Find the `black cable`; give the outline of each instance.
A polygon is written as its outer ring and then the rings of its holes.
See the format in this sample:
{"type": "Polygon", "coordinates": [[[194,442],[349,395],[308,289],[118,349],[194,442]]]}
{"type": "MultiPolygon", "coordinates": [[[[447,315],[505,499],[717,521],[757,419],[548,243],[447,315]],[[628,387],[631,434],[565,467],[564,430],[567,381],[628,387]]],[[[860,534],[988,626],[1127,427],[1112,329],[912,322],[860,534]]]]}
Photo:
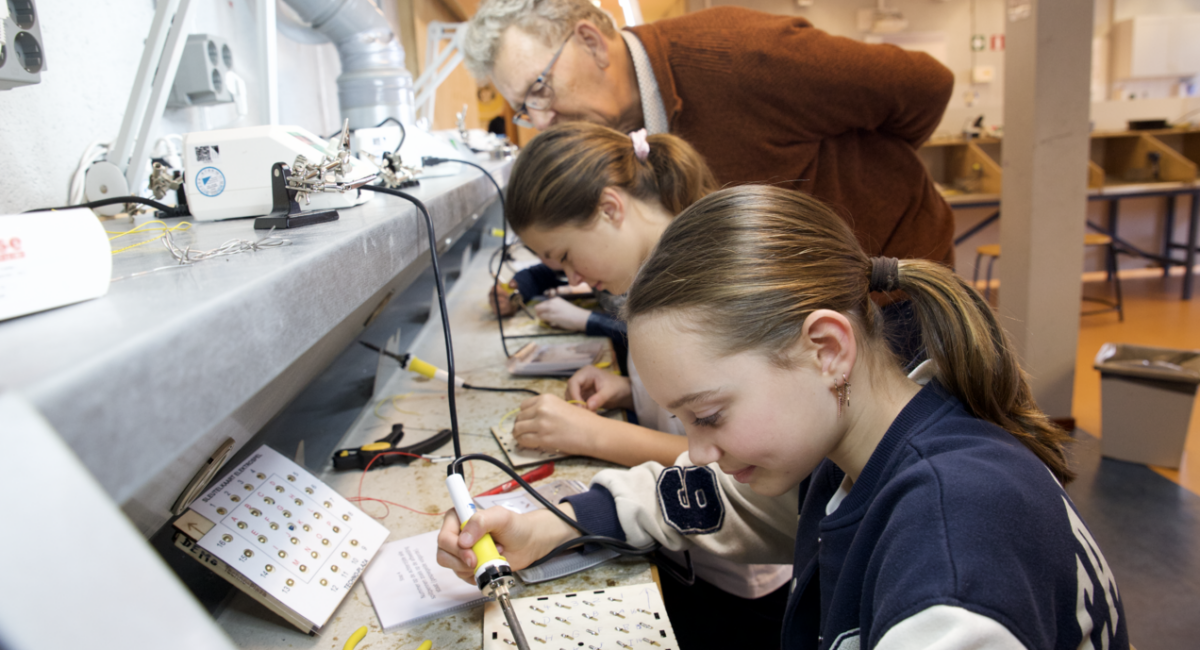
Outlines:
{"type": "MultiPolygon", "coordinates": [[[[389,116],[373,127],[371,128],[378,128],[389,122],[396,124],[400,128],[401,134],[400,142],[392,153],[393,156],[397,155],[406,139],[406,129],[402,122],[395,117],[389,116]]],[[[340,134],[341,130],[323,138],[327,140],[340,134]]]]}
{"type": "Polygon", "coordinates": [[[549,333],[524,334],[508,335],[504,339],[534,338],[551,337],[579,336],[580,332],[551,332],[549,333]]]}
{"type": "Polygon", "coordinates": [[[493,265],[503,249],[502,247],[496,250],[489,259],[487,270],[489,275],[494,278],[496,277],[503,266],[497,267],[495,271],[492,270],[493,265]]]}
{"type": "Polygon", "coordinates": [[[539,395],[541,394],[531,389],[523,388],[513,388],[491,387],[477,386],[464,383],[463,387],[467,389],[496,392],[522,392],[534,395],[539,395]]]}
{"type": "Polygon", "coordinates": [[[54,211],[81,208],[94,208],[117,204],[135,203],[152,207],[164,213],[163,218],[190,216],[188,212],[175,207],[168,206],[153,200],[135,196],[120,196],[107,198],[75,205],[28,210],[23,213],[30,213],[46,211],[54,211]]]}
{"type": "MultiPolygon", "coordinates": [[[[411,370],[410,363],[415,358],[410,354],[400,355],[380,348],[363,340],[359,340],[359,343],[368,349],[376,353],[385,355],[397,361],[402,369],[411,370]]],[[[466,389],[497,392],[524,392],[536,395],[541,395],[532,389],[522,388],[476,386],[463,382],[462,387],[466,389]]]]}
{"type": "MultiPolygon", "coordinates": [[[[418,198],[401,191],[379,186],[365,185],[361,189],[390,195],[407,200],[416,206],[426,221],[430,253],[439,303],[446,347],[448,380],[447,385],[454,455],[461,458],[461,447],[459,437],[455,396],[455,372],[452,339],[447,305],[445,299],[445,290],[437,253],[437,241],[433,222],[427,208],[418,198]]],[[[453,462],[451,467],[459,467],[453,462]]]]}
{"type": "Polygon", "coordinates": [[[508,257],[508,228],[507,217],[505,213],[505,197],[499,184],[490,172],[479,164],[466,160],[426,156],[422,158],[422,166],[434,166],[448,162],[456,162],[477,168],[492,182],[499,196],[502,215],[503,230],[500,263],[493,277],[494,281],[492,296],[492,301],[496,314],[502,348],[507,358],[511,357],[504,332],[503,323],[497,291],[500,285],[499,276],[504,264],[508,257]]]}
{"type": "Polygon", "coordinates": [[[659,548],[657,544],[647,547],[638,547],[619,539],[595,535],[576,521],[570,518],[534,488],[514,470],[503,462],[491,456],[480,454],[470,454],[465,456],[459,456],[450,462],[449,473],[462,473],[461,465],[467,461],[476,460],[487,462],[496,466],[515,480],[534,498],[560,519],[589,538],[589,543],[595,543],[623,554],[638,555],[645,555],[659,548]]]}
{"type": "MultiPolygon", "coordinates": [[[[547,509],[583,535],[561,545],[530,566],[536,566],[575,546],[582,544],[595,544],[624,555],[647,556],[657,551],[659,547],[657,543],[644,547],[638,547],[620,539],[596,535],[568,516],[535,489],[513,469],[493,457],[481,454],[462,455],[458,429],[455,396],[455,375],[452,340],[447,306],[445,300],[445,289],[436,251],[436,237],[432,220],[427,208],[419,199],[401,191],[379,186],[365,185],[363,189],[394,196],[410,201],[418,208],[426,222],[432,263],[437,290],[447,354],[447,386],[452,438],[455,458],[448,466],[448,475],[455,473],[463,474],[462,464],[470,460],[482,460],[498,467],[512,478],[547,509]]],[[[692,584],[694,580],[690,555],[686,555],[688,564],[688,575],[681,574],[671,566],[658,562],[653,563],[685,584],[692,584]]],[[[465,388],[488,391],[537,393],[529,389],[518,388],[514,389],[472,386],[464,384],[465,388]]],[[[503,194],[498,185],[488,172],[479,167],[495,184],[503,202],[503,194]]],[[[507,248],[507,237],[504,238],[504,252],[507,248]]]]}
{"type": "MultiPolygon", "coordinates": [[[[384,187],[365,185],[364,189],[394,196],[410,201],[418,208],[426,222],[433,270],[435,277],[447,354],[447,383],[448,399],[451,418],[451,428],[455,459],[449,463],[448,474],[463,473],[462,464],[470,460],[482,460],[498,467],[512,478],[547,509],[583,535],[558,547],[539,562],[580,544],[587,543],[599,545],[624,555],[642,556],[651,554],[660,547],[657,543],[642,548],[615,538],[593,534],[576,521],[570,518],[536,490],[512,468],[493,457],[481,454],[462,455],[458,429],[455,396],[455,375],[452,340],[447,306],[445,300],[445,290],[436,249],[436,237],[432,220],[427,208],[420,200],[404,192],[384,187]]],[[[535,392],[528,389],[504,389],[485,387],[463,386],[477,390],[514,391],[535,392]]],[[[695,576],[682,576],[670,567],[666,567],[667,571],[689,585],[695,576]]],[[[692,562],[688,556],[688,567],[690,572],[692,562]]]]}
{"type": "Polygon", "coordinates": [[[377,125],[376,128],[390,121],[396,124],[401,129],[401,136],[400,141],[393,152],[393,156],[397,156],[399,153],[406,139],[407,132],[402,122],[395,118],[389,116],[377,125]]]}
{"type": "Polygon", "coordinates": [[[493,184],[500,198],[501,204],[503,207],[504,199],[503,191],[493,175],[486,169],[482,166],[474,162],[462,159],[445,158],[426,156],[422,158],[422,166],[435,166],[439,164],[450,162],[455,162],[468,165],[479,169],[493,184]]]}

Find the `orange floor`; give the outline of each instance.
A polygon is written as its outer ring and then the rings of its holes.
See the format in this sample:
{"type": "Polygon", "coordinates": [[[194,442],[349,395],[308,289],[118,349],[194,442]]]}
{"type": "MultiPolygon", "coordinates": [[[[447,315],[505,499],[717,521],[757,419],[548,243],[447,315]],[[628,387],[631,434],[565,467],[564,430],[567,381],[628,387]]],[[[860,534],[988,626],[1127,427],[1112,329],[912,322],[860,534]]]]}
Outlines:
{"type": "MultiPolygon", "coordinates": [[[[1093,358],[1104,342],[1127,343],[1185,349],[1200,349],[1200,277],[1197,281],[1193,299],[1185,302],[1181,298],[1182,276],[1174,276],[1164,279],[1159,275],[1148,277],[1130,278],[1123,275],[1122,284],[1125,301],[1125,321],[1119,323],[1116,313],[1081,317],[1075,381],[1073,414],[1078,427],[1096,436],[1103,436],[1099,372],[1093,369],[1093,358]]],[[[1185,447],[1184,461],[1179,470],[1154,467],[1155,471],[1200,495],[1200,410],[1195,408],[1185,447]]],[[[1103,295],[1108,287],[1103,282],[1086,282],[1083,290],[1088,294],[1103,295]]]]}

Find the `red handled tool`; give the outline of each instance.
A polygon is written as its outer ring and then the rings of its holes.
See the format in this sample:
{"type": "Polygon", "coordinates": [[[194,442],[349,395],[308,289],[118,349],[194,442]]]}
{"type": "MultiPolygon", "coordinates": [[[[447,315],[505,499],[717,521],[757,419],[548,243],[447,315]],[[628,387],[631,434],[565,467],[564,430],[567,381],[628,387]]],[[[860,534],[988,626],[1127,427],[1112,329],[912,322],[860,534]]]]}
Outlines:
{"type": "MultiPolygon", "coordinates": [[[[548,477],[554,473],[554,462],[549,462],[521,476],[521,478],[530,483],[548,477]]],[[[498,494],[508,492],[517,488],[520,484],[515,480],[511,480],[476,496],[485,496],[498,494]]]]}

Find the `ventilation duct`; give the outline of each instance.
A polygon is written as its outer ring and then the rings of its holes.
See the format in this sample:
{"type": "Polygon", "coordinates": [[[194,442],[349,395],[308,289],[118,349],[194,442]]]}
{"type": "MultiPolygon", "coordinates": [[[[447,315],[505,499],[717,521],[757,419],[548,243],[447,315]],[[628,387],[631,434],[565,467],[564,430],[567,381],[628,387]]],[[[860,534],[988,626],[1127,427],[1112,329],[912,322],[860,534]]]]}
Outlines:
{"type": "Polygon", "coordinates": [[[339,105],[342,117],[349,120],[351,129],[374,127],[387,117],[394,117],[409,125],[414,118],[413,78],[405,67],[405,53],[382,12],[369,0],[284,0],[298,15],[300,19],[334,43],[339,54],[342,70],[338,78],[339,105]]]}

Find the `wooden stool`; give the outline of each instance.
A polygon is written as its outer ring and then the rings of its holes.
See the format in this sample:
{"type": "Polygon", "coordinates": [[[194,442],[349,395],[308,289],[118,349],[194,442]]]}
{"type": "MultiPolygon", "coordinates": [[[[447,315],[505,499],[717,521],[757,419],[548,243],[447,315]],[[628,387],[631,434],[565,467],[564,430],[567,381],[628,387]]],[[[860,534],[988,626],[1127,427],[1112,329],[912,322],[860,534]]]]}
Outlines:
{"type": "MultiPolygon", "coordinates": [[[[1123,299],[1117,265],[1116,251],[1111,237],[1105,234],[1088,232],[1084,237],[1084,247],[1097,246],[1107,246],[1106,263],[1106,270],[1108,277],[1113,283],[1115,294],[1115,299],[1083,296],[1082,300],[1102,304],[1104,308],[1081,312],[1084,316],[1117,311],[1121,322],[1123,322],[1123,299]]],[[[977,247],[977,256],[974,269],[973,284],[977,285],[980,265],[983,257],[989,257],[984,294],[985,299],[990,303],[990,285],[995,261],[1000,257],[1001,249],[1000,244],[989,244],[977,247]]]]}

